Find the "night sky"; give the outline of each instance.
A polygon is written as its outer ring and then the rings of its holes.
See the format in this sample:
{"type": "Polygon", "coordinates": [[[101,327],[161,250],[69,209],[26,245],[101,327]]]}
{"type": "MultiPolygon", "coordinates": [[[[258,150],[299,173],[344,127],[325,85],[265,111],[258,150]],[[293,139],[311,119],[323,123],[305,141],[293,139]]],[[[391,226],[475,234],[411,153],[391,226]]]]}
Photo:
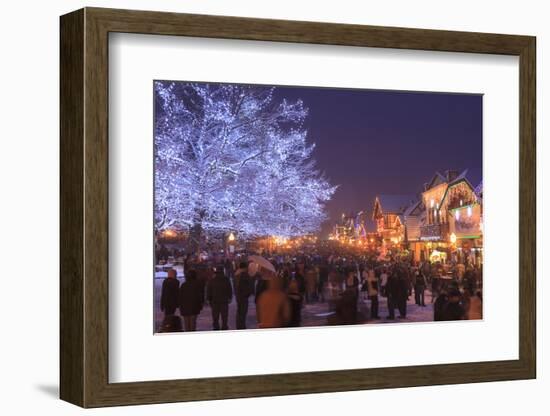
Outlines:
{"type": "MultiPolygon", "coordinates": [[[[344,213],[365,210],[371,215],[374,198],[377,194],[416,194],[422,191],[423,184],[431,179],[437,169],[442,173],[448,169],[459,170],[468,169],[468,178],[475,187],[480,182],[482,173],[482,96],[471,94],[428,93],[349,89],[277,87],[276,98],[302,99],[310,112],[305,126],[308,130],[308,141],[316,144],[314,155],[318,168],[325,173],[331,183],[340,185],[333,198],[327,205],[332,224],[344,213]]],[[[325,235],[331,224],[327,222],[322,228],[325,235]]]]}
{"type": "Polygon", "coordinates": [[[371,216],[375,195],[380,194],[419,194],[422,190],[423,184],[431,179],[436,171],[468,169],[468,178],[475,187],[480,182],[482,173],[482,95],[349,89],[277,86],[274,95],[275,100],[287,99],[292,101],[302,99],[309,112],[305,125],[308,131],[308,142],[317,144],[313,155],[319,170],[323,172],[331,184],[340,186],[326,207],[330,218],[322,227],[322,232],[326,236],[332,225],[339,220],[343,212],[350,213],[365,210],[371,216]]]}

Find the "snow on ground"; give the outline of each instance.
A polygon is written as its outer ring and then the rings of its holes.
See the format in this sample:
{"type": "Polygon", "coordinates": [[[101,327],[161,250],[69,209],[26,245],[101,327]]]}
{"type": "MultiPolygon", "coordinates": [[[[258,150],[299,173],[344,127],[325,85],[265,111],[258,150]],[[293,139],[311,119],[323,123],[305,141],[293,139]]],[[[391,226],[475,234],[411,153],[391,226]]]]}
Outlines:
{"type": "MultiPolygon", "coordinates": [[[[391,320],[387,319],[388,314],[387,303],[387,299],[383,297],[379,297],[379,316],[383,319],[377,320],[370,320],[370,301],[364,300],[362,294],[360,295],[359,306],[359,314],[360,324],[374,324],[408,322],[420,322],[433,321],[433,306],[431,303],[431,294],[427,289],[425,298],[426,304],[425,308],[414,304],[414,295],[410,295],[407,306],[407,317],[403,319],[399,318],[399,314],[397,310],[395,312],[396,320],[391,320]]],[[[327,320],[331,314],[329,310],[328,303],[324,302],[306,304],[302,310],[302,327],[321,326],[327,326],[327,320]]],[[[157,278],[155,281],[155,298],[154,302],[155,326],[157,330],[160,328],[164,315],[160,310],[160,297],[163,278],[157,278]]],[[[202,331],[212,330],[212,323],[211,310],[209,306],[205,305],[198,318],[197,323],[197,330],[202,331]]],[[[249,308],[247,318],[247,328],[257,328],[256,311],[253,295],[249,299],[249,308]]],[[[230,330],[236,329],[236,303],[234,298],[229,306],[229,317],[228,324],[230,330]]],[[[184,282],[182,278],[178,278],[180,282],[184,282]]]]}

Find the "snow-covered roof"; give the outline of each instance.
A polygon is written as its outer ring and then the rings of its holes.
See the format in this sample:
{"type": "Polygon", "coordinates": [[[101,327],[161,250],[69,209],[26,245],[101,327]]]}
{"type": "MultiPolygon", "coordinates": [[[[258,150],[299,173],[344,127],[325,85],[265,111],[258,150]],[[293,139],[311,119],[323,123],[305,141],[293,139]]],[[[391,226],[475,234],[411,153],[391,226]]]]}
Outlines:
{"type": "Polygon", "coordinates": [[[439,172],[437,170],[434,175],[427,185],[427,189],[431,189],[433,187],[437,184],[443,183],[447,181],[446,177],[439,172]]]}
{"type": "Polygon", "coordinates": [[[481,197],[483,192],[483,181],[481,180],[479,184],[475,187],[474,191],[476,195],[476,196],[481,197]]]}
{"type": "Polygon", "coordinates": [[[404,214],[406,216],[408,216],[413,215],[413,211],[421,204],[421,200],[418,199],[412,203],[405,209],[404,214]]]}
{"type": "MultiPolygon", "coordinates": [[[[463,180],[465,180],[469,182],[467,178],[468,169],[466,169],[463,171],[456,177],[451,181],[449,182],[449,186],[450,186],[463,180]]],[[[473,186],[472,187],[473,189],[473,186]]]]}

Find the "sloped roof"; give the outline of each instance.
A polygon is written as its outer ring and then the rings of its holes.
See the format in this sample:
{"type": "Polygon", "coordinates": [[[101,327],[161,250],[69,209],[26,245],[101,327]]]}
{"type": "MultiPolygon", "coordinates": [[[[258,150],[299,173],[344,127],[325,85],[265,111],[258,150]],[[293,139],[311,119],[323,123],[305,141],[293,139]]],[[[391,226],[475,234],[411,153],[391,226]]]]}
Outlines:
{"type": "Polygon", "coordinates": [[[459,182],[465,180],[469,183],[473,190],[473,187],[469,181],[467,177],[468,169],[463,170],[458,176],[451,181],[448,185],[451,186],[454,184],[459,182]]]}
{"type": "Polygon", "coordinates": [[[415,195],[389,195],[378,195],[377,198],[379,202],[384,213],[403,214],[405,211],[416,199],[415,195]]]}
{"type": "Polygon", "coordinates": [[[483,192],[483,181],[479,181],[481,182],[476,186],[474,190],[475,194],[480,198],[483,192]]]}
{"type": "Polygon", "coordinates": [[[443,205],[443,200],[444,202],[446,198],[451,187],[461,182],[463,182],[467,184],[477,196],[474,187],[471,183],[466,176],[469,169],[465,169],[461,174],[456,177],[453,181],[449,183],[441,200],[440,206],[439,207],[439,211],[443,205]]]}
{"type": "Polygon", "coordinates": [[[407,207],[404,212],[404,216],[408,216],[413,215],[414,210],[420,205],[422,201],[420,200],[416,200],[407,207]]]}
{"type": "Polygon", "coordinates": [[[434,184],[438,184],[446,182],[446,177],[439,172],[437,170],[434,175],[430,181],[428,183],[428,188],[426,189],[430,189],[436,185],[434,184]]]}

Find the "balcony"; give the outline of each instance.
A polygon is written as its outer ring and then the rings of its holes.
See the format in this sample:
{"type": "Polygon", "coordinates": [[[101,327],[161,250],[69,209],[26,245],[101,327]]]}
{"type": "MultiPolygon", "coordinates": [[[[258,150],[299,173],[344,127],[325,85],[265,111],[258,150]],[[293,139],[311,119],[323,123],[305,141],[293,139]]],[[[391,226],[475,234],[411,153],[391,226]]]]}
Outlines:
{"type": "Polygon", "coordinates": [[[420,239],[428,241],[433,240],[435,241],[440,240],[446,240],[448,234],[449,228],[448,224],[433,224],[420,227],[420,239]]]}

